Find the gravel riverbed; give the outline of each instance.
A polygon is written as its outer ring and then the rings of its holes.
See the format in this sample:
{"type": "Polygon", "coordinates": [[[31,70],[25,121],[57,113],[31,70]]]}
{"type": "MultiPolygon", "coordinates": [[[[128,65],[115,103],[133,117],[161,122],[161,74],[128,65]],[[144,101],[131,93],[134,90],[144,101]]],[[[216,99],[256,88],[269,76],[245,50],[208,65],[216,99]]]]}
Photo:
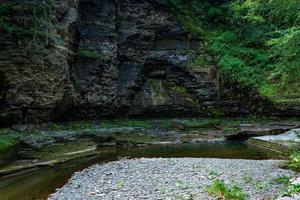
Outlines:
{"type": "Polygon", "coordinates": [[[144,159],[122,160],[100,165],[94,165],[80,172],[75,173],[65,186],[58,190],[53,194],[49,196],[49,200],[78,200],[93,199],[114,200],[133,200],[140,199],[163,200],[187,199],[206,200],[213,199],[206,191],[207,186],[211,185],[216,179],[224,180],[226,184],[239,186],[247,196],[247,199],[255,200],[274,199],[282,192],[284,186],[278,183],[274,183],[274,179],[280,176],[291,176],[295,175],[293,172],[279,168],[280,161],[272,160],[249,160],[227,159],[193,158],[154,158],[150,159],[142,158],[144,159]]]}

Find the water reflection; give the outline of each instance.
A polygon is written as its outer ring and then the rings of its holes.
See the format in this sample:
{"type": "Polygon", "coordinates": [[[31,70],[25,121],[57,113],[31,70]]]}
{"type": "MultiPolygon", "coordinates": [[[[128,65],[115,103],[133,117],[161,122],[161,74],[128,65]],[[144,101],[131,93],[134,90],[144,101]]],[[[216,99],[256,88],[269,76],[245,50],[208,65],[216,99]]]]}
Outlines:
{"type": "Polygon", "coordinates": [[[111,161],[126,157],[126,158],[155,157],[191,157],[214,158],[224,158],[247,159],[281,159],[278,155],[253,147],[247,146],[244,142],[235,141],[231,142],[218,142],[198,144],[183,144],[159,146],[152,146],[133,148],[123,148],[113,149],[108,153],[102,156],[88,158],[75,163],[57,167],[53,169],[45,169],[29,173],[24,175],[9,179],[0,181],[0,200],[27,200],[46,199],[48,195],[55,191],[55,189],[64,185],[74,172],[79,171],[95,163],[102,163],[111,161]]]}

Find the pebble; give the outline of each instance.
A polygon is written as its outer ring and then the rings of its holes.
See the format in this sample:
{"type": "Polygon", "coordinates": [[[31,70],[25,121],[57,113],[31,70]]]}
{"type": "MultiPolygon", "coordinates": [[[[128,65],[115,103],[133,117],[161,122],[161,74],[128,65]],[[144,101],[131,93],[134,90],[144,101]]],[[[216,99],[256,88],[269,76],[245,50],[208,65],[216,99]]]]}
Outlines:
{"type": "Polygon", "coordinates": [[[198,158],[155,158],[149,159],[141,158],[143,159],[122,160],[108,163],[101,165],[94,165],[80,172],[74,174],[67,184],[53,194],[49,196],[48,200],[121,200],[144,199],[154,200],[163,199],[175,200],[176,199],[207,200],[214,199],[206,191],[207,186],[211,185],[217,179],[224,180],[229,186],[238,185],[250,200],[263,200],[265,196],[274,199],[278,198],[284,189],[284,185],[270,183],[278,176],[287,176],[292,177],[296,174],[291,171],[278,168],[281,161],[271,160],[250,160],[228,159],[198,158]],[[246,176],[251,176],[251,181],[245,181],[246,176]]]}

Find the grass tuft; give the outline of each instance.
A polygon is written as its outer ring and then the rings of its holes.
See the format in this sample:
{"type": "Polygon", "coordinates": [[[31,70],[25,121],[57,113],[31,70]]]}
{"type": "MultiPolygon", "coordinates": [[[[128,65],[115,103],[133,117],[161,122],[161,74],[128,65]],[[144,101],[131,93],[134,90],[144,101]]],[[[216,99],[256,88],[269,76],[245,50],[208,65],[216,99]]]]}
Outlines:
{"type": "Polygon", "coordinates": [[[225,184],[223,180],[216,180],[211,186],[207,187],[207,192],[212,196],[222,200],[245,200],[245,195],[241,189],[237,186],[234,186],[230,188],[225,184]]]}
{"type": "Polygon", "coordinates": [[[288,160],[283,163],[283,167],[291,170],[298,171],[299,173],[300,169],[300,152],[296,152],[292,154],[291,154],[289,158],[289,160],[288,160]]]}

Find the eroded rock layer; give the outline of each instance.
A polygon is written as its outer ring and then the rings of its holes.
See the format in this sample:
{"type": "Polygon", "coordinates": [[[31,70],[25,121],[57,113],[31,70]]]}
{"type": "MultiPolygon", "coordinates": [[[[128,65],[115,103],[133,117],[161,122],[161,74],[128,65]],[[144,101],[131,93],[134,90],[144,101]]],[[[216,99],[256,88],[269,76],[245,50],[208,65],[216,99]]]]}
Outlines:
{"type": "Polygon", "coordinates": [[[247,114],[253,109],[269,110],[259,97],[246,91],[237,93],[236,87],[220,83],[217,70],[210,66],[203,69],[191,70],[186,67],[196,54],[203,54],[201,39],[191,36],[182,29],[177,21],[170,13],[166,1],[162,0],[145,0],[141,1],[131,0],[89,0],[73,1],[69,0],[41,1],[31,0],[27,1],[4,1],[3,5],[7,5],[7,13],[8,23],[13,25],[13,30],[1,30],[0,69],[0,123],[49,121],[53,120],[89,118],[130,115],[135,116],[173,116],[184,115],[191,116],[247,114]],[[39,5],[47,2],[41,11],[39,16],[39,5]],[[253,100],[249,101],[249,95],[253,100]]]}

